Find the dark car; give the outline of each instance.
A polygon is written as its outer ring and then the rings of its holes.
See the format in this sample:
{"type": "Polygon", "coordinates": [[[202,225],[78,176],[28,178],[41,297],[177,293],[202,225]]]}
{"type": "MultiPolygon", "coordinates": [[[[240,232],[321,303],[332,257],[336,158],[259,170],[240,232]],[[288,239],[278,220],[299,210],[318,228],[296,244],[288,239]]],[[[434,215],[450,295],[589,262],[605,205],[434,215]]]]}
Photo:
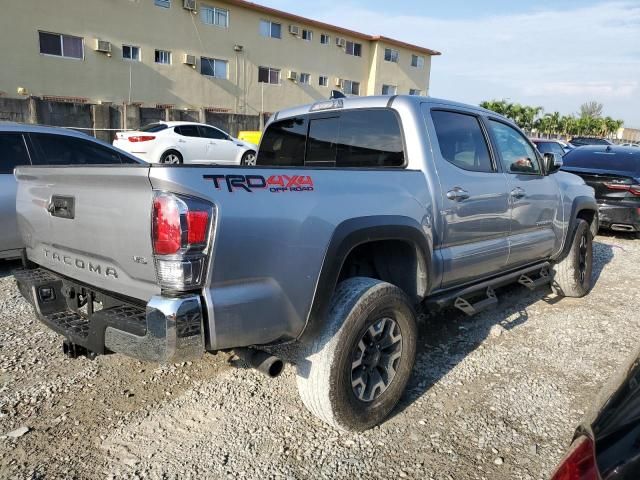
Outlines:
{"type": "Polygon", "coordinates": [[[616,231],[633,232],[640,238],[640,150],[632,147],[609,146],[586,146],[575,149],[565,155],[563,159],[563,170],[579,175],[595,190],[595,194],[599,207],[599,215],[600,227],[616,231]]]}
{"type": "Polygon", "coordinates": [[[0,226],[0,259],[18,258],[23,244],[18,231],[16,216],[16,182],[13,174],[14,168],[23,165],[49,165],[64,166],[68,165],[123,164],[139,164],[143,162],[118,149],[85,134],[60,128],[10,123],[2,123],[0,127],[0,226]]]}
{"type": "Polygon", "coordinates": [[[586,416],[584,421],[576,431],[573,442],[567,454],[552,477],[552,480],[635,480],[640,479],[640,349],[632,357],[631,361],[626,366],[600,393],[593,409],[586,416]]]}
{"type": "Polygon", "coordinates": [[[530,140],[536,145],[539,152],[543,154],[548,153],[555,153],[564,156],[569,149],[565,148],[563,144],[557,140],[551,139],[544,139],[534,138],[530,140]]]}
{"type": "Polygon", "coordinates": [[[575,147],[590,145],[613,145],[613,143],[606,139],[595,137],[573,137],[569,143],[575,147]]]}

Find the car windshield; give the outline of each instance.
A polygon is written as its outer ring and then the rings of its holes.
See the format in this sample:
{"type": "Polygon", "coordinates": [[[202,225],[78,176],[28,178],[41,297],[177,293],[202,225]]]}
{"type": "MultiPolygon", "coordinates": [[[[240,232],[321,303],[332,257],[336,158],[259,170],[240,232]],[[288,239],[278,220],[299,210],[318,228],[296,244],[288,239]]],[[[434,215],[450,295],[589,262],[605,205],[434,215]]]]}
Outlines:
{"type": "Polygon", "coordinates": [[[640,151],[636,152],[630,149],[618,150],[597,148],[599,149],[590,149],[587,147],[582,147],[571,151],[564,156],[563,160],[564,166],[588,169],[622,171],[636,174],[640,172],[640,151]]]}
{"type": "Polygon", "coordinates": [[[139,129],[139,131],[144,132],[151,132],[149,133],[158,132],[166,129],[169,127],[165,124],[159,123],[152,123],[144,126],[139,129]]]}

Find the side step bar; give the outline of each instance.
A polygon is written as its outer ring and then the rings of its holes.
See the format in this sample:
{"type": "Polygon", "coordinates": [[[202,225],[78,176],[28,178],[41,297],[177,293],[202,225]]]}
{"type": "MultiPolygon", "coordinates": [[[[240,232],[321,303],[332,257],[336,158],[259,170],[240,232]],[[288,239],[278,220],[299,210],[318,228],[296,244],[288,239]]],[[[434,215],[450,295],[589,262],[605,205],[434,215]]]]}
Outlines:
{"type": "Polygon", "coordinates": [[[473,315],[496,305],[498,301],[494,289],[513,283],[519,283],[533,290],[543,285],[551,283],[550,262],[542,262],[522,269],[516,270],[500,276],[489,279],[473,285],[435,295],[426,301],[426,305],[438,308],[443,308],[452,305],[468,315],[473,315]],[[477,297],[484,291],[486,296],[473,304],[469,299],[473,296],[477,297]]]}

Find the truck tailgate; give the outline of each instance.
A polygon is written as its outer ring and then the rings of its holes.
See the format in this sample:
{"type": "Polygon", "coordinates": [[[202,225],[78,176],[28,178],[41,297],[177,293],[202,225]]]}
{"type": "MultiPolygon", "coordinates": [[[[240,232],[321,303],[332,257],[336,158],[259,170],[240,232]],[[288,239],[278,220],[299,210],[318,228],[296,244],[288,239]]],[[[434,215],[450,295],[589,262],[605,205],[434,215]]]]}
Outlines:
{"type": "Polygon", "coordinates": [[[27,249],[28,258],[42,266],[91,286],[146,301],[160,292],[154,267],[151,238],[152,191],[148,176],[148,166],[118,166],[63,167],[21,167],[17,170],[18,188],[16,206],[19,228],[27,249]]]}

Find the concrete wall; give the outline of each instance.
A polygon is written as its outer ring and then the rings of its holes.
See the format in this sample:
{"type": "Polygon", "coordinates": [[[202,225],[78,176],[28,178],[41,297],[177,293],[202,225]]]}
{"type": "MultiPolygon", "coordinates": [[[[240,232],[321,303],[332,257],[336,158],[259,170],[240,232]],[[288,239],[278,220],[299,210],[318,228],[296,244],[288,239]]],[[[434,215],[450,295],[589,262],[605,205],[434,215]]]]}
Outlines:
{"type": "Polygon", "coordinates": [[[146,124],[166,119],[180,121],[204,122],[222,129],[236,137],[241,130],[260,130],[260,115],[248,115],[188,110],[146,108],[135,105],[81,104],[43,100],[34,97],[22,99],[0,98],[0,121],[9,121],[80,129],[86,133],[108,142],[113,141],[116,130],[135,129],[146,124]],[[125,128],[125,115],[127,124],[125,128]]]}
{"type": "Polygon", "coordinates": [[[380,93],[382,83],[398,85],[398,93],[407,93],[411,87],[427,93],[429,81],[429,56],[425,54],[427,66],[421,70],[410,67],[411,49],[393,47],[401,50],[400,63],[390,64],[380,55],[372,62],[374,52],[387,44],[382,41],[367,40],[364,36],[312,25],[249,8],[236,1],[203,0],[198,3],[200,9],[206,5],[229,9],[229,28],[204,24],[199,15],[183,9],[181,0],[174,0],[170,9],[154,6],[154,0],[22,0],[5,3],[2,8],[2,18],[9,19],[0,30],[0,45],[4,45],[0,73],[0,90],[11,98],[21,86],[34,96],[62,96],[86,98],[89,103],[110,102],[114,104],[139,103],[151,108],[158,104],[171,105],[180,110],[194,110],[211,107],[249,115],[264,111],[271,112],[294,105],[326,99],[338,78],[361,82],[361,93],[380,93]],[[84,59],[73,59],[39,54],[39,30],[77,36],[84,38],[84,59]],[[200,75],[200,60],[202,56],[228,61],[228,78],[222,79],[200,75]],[[258,66],[281,68],[281,85],[258,84],[258,66]],[[262,18],[282,24],[282,39],[260,37],[259,25],[262,18]],[[348,55],[334,43],[337,36],[362,44],[362,58],[348,55]],[[122,44],[140,46],[141,62],[133,62],[122,58],[122,44]],[[290,23],[313,31],[313,39],[310,43],[289,33],[290,23]],[[286,79],[289,70],[311,74],[311,85],[303,85],[286,79]],[[155,64],[155,48],[172,51],[172,65],[155,64]],[[112,57],[94,50],[97,38],[112,42],[112,57]],[[185,53],[197,56],[198,64],[195,69],[182,63],[185,53]],[[321,32],[331,35],[330,45],[320,45],[321,32]],[[318,86],[319,75],[329,76],[329,87],[318,86]],[[235,44],[244,46],[241,54],[234,51],[235,44]]]}

